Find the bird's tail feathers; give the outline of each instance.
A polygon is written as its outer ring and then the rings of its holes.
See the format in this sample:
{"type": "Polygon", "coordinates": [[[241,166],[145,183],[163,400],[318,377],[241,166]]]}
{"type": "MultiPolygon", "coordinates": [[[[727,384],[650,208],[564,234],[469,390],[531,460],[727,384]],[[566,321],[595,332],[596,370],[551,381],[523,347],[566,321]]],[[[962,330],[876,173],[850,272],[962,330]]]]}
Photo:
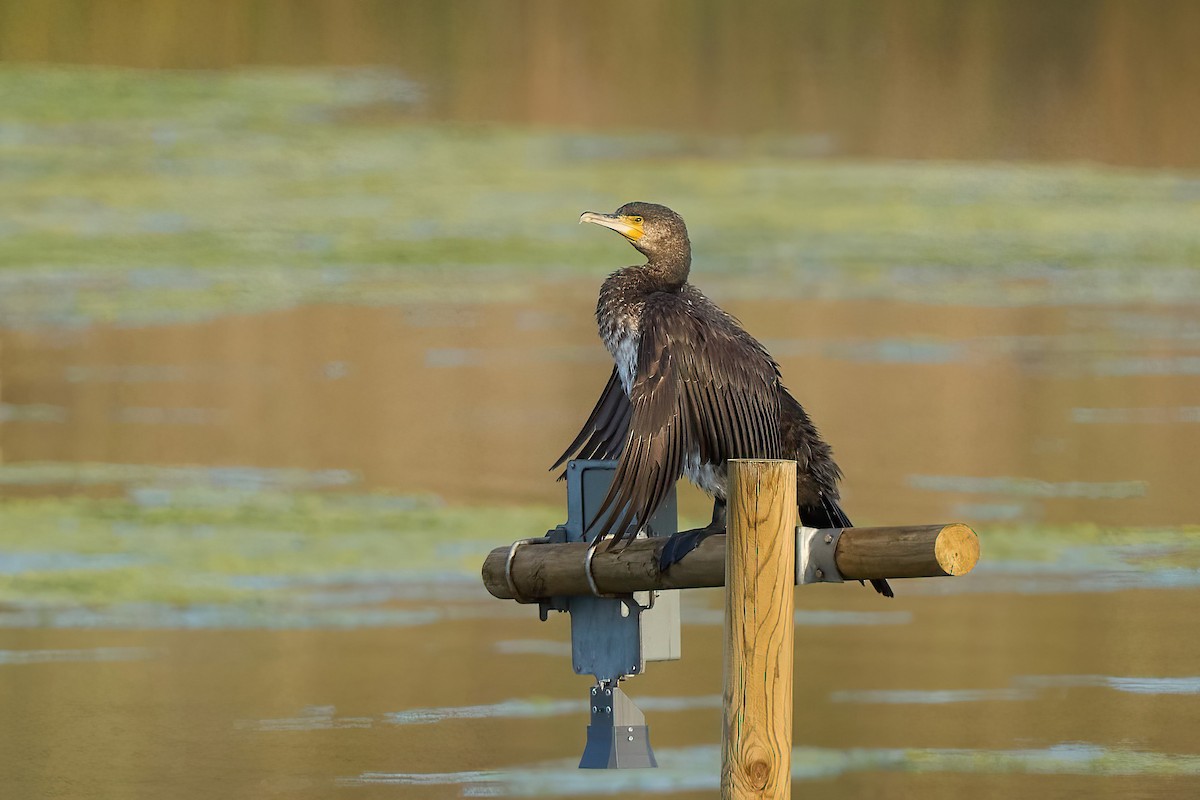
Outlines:
{"type": "MultiPolygon", "coordinates": [[[[800,507],[799,514],[801,524],[813,528],[844,528],[853,527],[847,516],[836,501],[830,499],[822,493],[819,503],[800,507]]],[[[877,592],[886,597],[894,597],[894,593],[887,581],[883,579],[871,579],[870,583],[877,592]]]]}

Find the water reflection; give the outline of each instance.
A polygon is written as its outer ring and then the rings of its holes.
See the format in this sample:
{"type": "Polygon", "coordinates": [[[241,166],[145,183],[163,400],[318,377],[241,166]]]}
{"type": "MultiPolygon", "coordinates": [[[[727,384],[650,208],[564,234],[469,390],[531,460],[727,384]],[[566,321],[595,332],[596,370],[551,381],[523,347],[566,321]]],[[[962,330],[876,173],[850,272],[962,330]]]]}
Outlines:
{"type": "Polygon", "coordinates": [[[1012,680],[1013,686],[1002,688],[948,690],[886,690],[838,691],[831,694],[830,701],[837,703],[933,704],[1008,701],[1033,701],[1045,690],[1056,690],[1100,687],[1128,693],[1152,695],[1200,695],[1200,677],[1193,676],[1173,677],[1129,677],[1086,675],[1053,675],[1049,676],[1020,676],[1012,680]]]}
{"type": "Polygon", "coordinates": [[[125,647],[98,647],[87,649],[26,650],[0,650],[0,665],[22,665],[76,662],[134,661],[155,658],[161,652],[151,648],[125,647]]]}
{"type": "MultiPolygon", "coordinates": [[[[897,750],[798,748],[792,750],[792,779],[807,782],[862,771],[1011,774],[1017,773],[1103,776],[1107,775],[1188,776],[1200,775],[1200,757],[1189,754],[1157,753],[1124,749],[1112,749],[1085,742],[1066,742],[1041,749],[1015,750],[921,749],[897,750]]],[[[719,790],[720,753],[717,747],[656,751],[660,768],[595,774],[561,765],[530,765],[519,769],[444,773],[367,773],[340,781],[344,786],[385,785],[449,785],[461,788],[461,796],[571,796],[642,793],[665,794],[699,790],[719,790]]]]}
{"type": "MultiPolygon", "coordinates": [[[[415,315],[355,304],[314,306],[165,326],[98,326],[67,336],[55,329],[2,332],[6,401],[14,408],[55,408],[55,415],[12,413],[0,429],[7,466],[0,470],[0,493],[146,484],[132,497],[141,504],[184,502],[174,484],[361,489],[438,497],[449,503],[560,503],[560,488],[544,470],[582,419],[608,369],[591,320],[596,280],[559,278],[524,283],[524,299],[486,303],[444,297],[415,315]],[[183,462],[253,467],[178,467],[183,462]],[[530,320],[555,319],[554,332],[530,320]]],[[[847,504],[864,523],[958,517],[1138,525],[1192,523],[1191,487],[1173,454],[1200,447],[1200,429],[1188,420],[1197,377],[1186,369],[1112,370],[1114,347],[1128,363],[1182,365],[1197,358],[1191,339],[1135,334],[1113,339],[1108,314],[1078,306],[1003,309],[949,304],[934,314],[920,305],[764,295],[718,275],[696,278],[774,347],[787,380],[818,420],[847,470],[847,504]],[[896,349],[897,335],[935,345],[896,349]],[[857,344],[847,353],[845,331],[856,331],[857,344]]],[[[700,514],[698,500],[685,498],[685,511],[700,514]]],[[[1131,314],[1136,307],[1116,306],[1112,314],[1131,314]]]]}
{"type": "Polygon", "coordinates": [[[1171,408],[1156,407],[1138,408],[1072,408],[1070,418],[1072,422],[1083,424],[1159,424],[1200,423],[1200,406],[1186,406],[1171,408]]]}
{"type": "Polygon", "coordinates": [[[337,716],[335,707],[329,706],[304,708],[297,717],[249,721],[239,721],[236,727],[245,730],[268,731],[301,731],[328,730],[352,728],[370,728],[375,723],[371,717],[351,717],[337,716]]]}
{"type": "MultiPolygon", "coordinates": [[[[397,725],[430,724],[453,719],[469,719],[515,717],[540,717],[573,714],[581,717],[587,714],[587,704],[585,700],[558,700],[542,698],[505,700],[499,703],[473,706],[458,706],[439,708],[420,708],[391,713],[386,716],[386,721],[397,725]]],[[[721,709],[721,698],[717,695],[683,697],[639,696],[636,703],[643,712],[660,712],[683,711],[698,709],[721,709]]]]}
{"type": "MultiPolygon", "coordinates": [[[[597,128],[784,134],[774,151],[794,157],[827,155],[956,159],[1076,159],[1153,166],[1200,167],[1200,111],[1193,101],[1200,65],[1187,32],[1200,28],[1200,11],[1188,0],[1155,3],[1154,13],[1141,13],[1124,3],[1095,0],[1053,5],[988,0],[866,4],[821,0],[774,0],[734,12],[718,4],[613,0],[601,6],[548,4],[534,0],[517,0],[482,9],[468,0],[411,0],[400,5],[382,0],[275,0],[250,7],[231,4],[215,15],[183,0],[156,0],[140,5],[136,13],[97,1],[1,2],[0,60],[162,68],[225,68],[250,65],[392,65],[411,80],[393,80],[383,92],[369,71],[345,80],[340,91],[358,104],[351,117],[363,123],[427,118],[597,128]]],[[[580,138],[580,146],[603,158],[610,140],[580,138]]],[[[176,226],[187,222],[153,216],[143,224],[176,226]]],[[[710,157],[723,151],[700,142],[698,153],[710,157]]]]}

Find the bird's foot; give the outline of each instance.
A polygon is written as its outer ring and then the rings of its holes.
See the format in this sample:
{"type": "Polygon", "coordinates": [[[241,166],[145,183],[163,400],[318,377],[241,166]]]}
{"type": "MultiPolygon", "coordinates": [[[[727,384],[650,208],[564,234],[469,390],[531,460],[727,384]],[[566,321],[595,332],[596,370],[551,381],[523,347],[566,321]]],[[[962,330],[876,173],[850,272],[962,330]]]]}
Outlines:
{"type": "Polygon", "coordinates": [[[698,546],[704,539],[713,534],[725,533],[725,527],[708,527],[679,532],[670,536],[665,543],[659,557],[659,566],[660,572],[665,572],[673,565],[677,563],[698,546]]]}

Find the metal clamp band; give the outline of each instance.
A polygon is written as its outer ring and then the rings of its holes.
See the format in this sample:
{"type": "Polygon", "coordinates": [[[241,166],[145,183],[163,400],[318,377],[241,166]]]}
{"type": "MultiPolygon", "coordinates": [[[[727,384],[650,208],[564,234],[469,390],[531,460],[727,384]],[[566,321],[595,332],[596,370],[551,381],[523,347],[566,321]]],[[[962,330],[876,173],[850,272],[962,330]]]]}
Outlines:
{"type": "Polygon", "coordinates": [[[585,574],[590,591],[595,597],[609,599],[618,599],[640,612],[653,608],[657,592],[653,590],[648,591],[649,599],[648,604],[644,606],[637,601],[633,593],[621,594],[605,593],[600,591],[592,570],[592,563],[597,546],[594,540],[587,550],[584,562],[585,574]]]}
{"type": "Polygon", "coordinates": [[[521,546],[531,544],[541,544],[550,542],[550,536],[530,538],[515,541],[510,547],[507,554],[504,571],[506,584],[514,600],[519,603],[528,604],[538,601],[534,598],[528,598],[521,593],[516,586],[512,572],[516,552],[521,546]]]}
{"type": "Polygon", "coordinates": [[[615,599],[623,599],[628,596],[601,592],[596,582],[592,569],[592,562],[598,545],[599,539],[590,543],[585,554],[584,565],[586,579],[590,590],[595,597],[615,599]]]}

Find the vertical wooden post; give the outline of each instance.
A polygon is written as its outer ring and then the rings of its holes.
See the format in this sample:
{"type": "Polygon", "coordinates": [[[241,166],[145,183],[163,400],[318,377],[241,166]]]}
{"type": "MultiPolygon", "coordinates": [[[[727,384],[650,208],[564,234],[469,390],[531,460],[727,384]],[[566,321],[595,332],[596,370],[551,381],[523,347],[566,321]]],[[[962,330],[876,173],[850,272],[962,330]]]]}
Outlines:
{"type": "Polygon", "coordinates": [[[794,461],[756,460],[732,460],[728,462],[728,485],[722,759],[721,791],[723,800],[785,800],[791,797],[790,762],[792,734],[796,499],[796,465],[794,461]]]}

